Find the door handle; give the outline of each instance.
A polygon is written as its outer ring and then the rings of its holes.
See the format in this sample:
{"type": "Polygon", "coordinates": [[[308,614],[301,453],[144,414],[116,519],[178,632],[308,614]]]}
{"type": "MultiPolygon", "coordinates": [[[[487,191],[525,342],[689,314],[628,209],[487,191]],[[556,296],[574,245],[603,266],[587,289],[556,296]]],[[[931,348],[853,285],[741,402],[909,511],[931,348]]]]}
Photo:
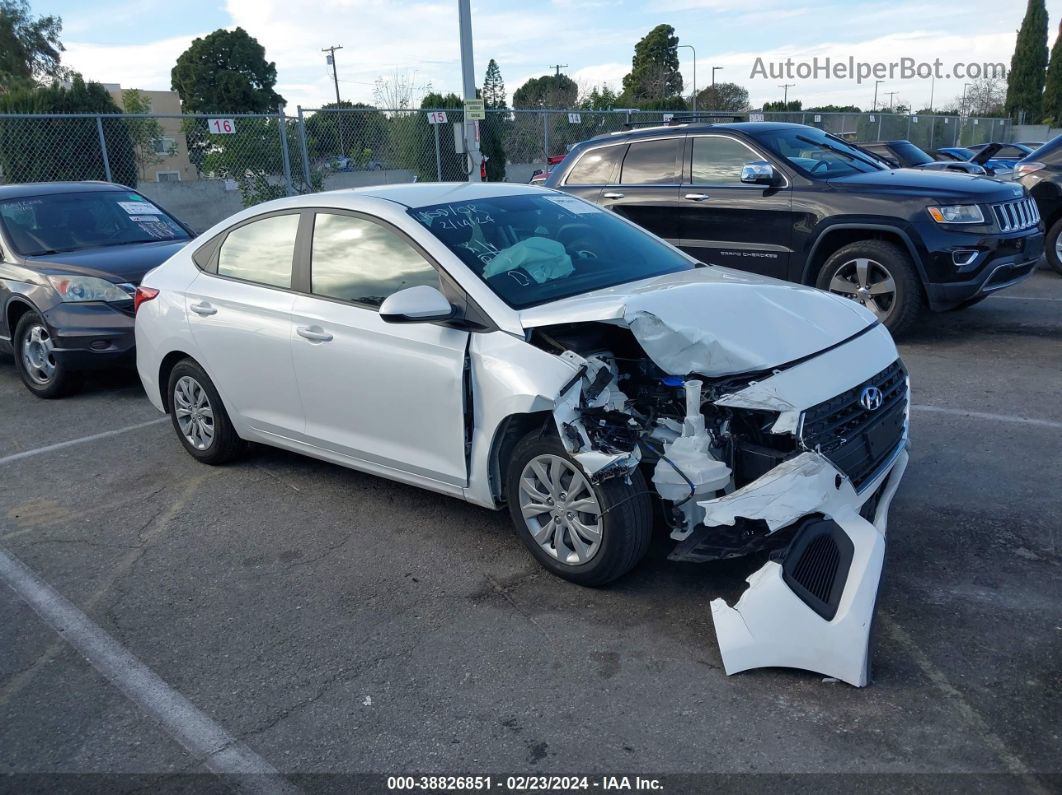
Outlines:
{"type": "Polygon", "coordinates": [[[603,198],[610,199],[620,199],[624,198],[624,193],[611,191],[603,193],[603,198]]]}
{"type": "Polygon", "coordinates": [[[333,340],[333,335],[325,331],[318,326],[301,326],[296,329],[298,335],[313,342],[327,342],[333,340]]]}
{"type": "Polygon", "coordinates": [[[688,200],[699,202],[709,199],[711,197],[707,194],[701,193],[687,193],[684,198],[688,200]]]}
{"type": "Polygon", "coordinates": [[[189,307],[193,312],[201,316],[209,316],[217,313],[217,309],[215,308],[207,302],[204,301],[198,304],[194,304],[189,307]]]}

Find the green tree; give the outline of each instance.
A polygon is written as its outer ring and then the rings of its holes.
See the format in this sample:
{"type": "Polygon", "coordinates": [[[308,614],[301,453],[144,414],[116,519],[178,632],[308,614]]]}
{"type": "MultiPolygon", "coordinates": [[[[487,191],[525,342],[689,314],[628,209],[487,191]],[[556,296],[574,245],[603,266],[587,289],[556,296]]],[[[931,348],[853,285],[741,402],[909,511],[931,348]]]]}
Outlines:
{"type": "Polygon", "coordinates": [[[505,85],[496,61],[492,58],[489,62],[486,70],[481,94],[487,111],[486,119],[480,122],[480,140],[481,150],[486,159],[486,172],[487,180],[493,182],[504,181],[506,173],[506,161],[505,140],[507,136],[510,115],[506,103],[505,85]]]}
{"type": "Polygon", "coordinates": [[[465,156],[457,153],[454,146],[453,123],[463,121],[463,100],[454,93],[443,95],[432,91],[424,96],[421,103],[422,111],[397,114],[391,119],[392,135],[399,162],[406,168],[412,169],[419,181],[438,181],[435,144],[435,135],[438,131],[442,181],[463,181],[467,178],[465,156]],[[448,124],[434,126],[429,124],[424,110],[446,110],[448,118],[448,124]]]}
{"type": "Polygon", "coordinates": [[[802,110],[802,101],[798,100],[791,100],[787,101],[783,101],[765,102],[761,109],[766,112],[798,112],[802,110]]]}
{"type": "MultiPolygon", "coordinates": [[[[851,105],[838,105],[831,104],[812,107],[802,109],[807,112],[824,113],[862,113],[861,109],[857,106],[851,105]]],[[[926,113],[931,112],[927,110],[919,112],[926,113]]]]}
{"type": "Polygon", "coordinates": [[[619,100],[619,96],[606,85],[600,88],[594,86],[590,92],[579,101],[578,105],[581,110],[594,111],[608,111],[615,108],[619,100]]]}
{"type": "Polygon", "coordinates": [[[732,82],[721,82],[701,90],[697,95],[697,109],[707,111],[715,111],[743,112],[750,109],[748,91],[742,87],[732,82]]]}
{"type": "Polygon", "coordinates": [[[513,107],[519,109],[558,108],[567,109],[575,106],[578,95],[578,86],[570,77],[561,74],[543,76],[529,79],[513,93],[513,107]]]}
{"type": "Polygon", "coordinates": [[[1044,120],[1056,126],[1062,118],[1062,23],[1059,25],[1059,35],[1051,49],[1049,65],[1047,70],[1045,88],[1043,96],[1043,110],[1044,120]]]}
{"type": "Polygon", "coordinates": [[[374,161],[388,160],[389,138],[388,121],[384,115],[372,105],[342,101],[322,105],[320,111],[307,118],[305,124],[309,154],[313,159],[347,157],[357,166],[363,167],[374,161]]]}
{"type": "Polygon", "coordinates": [[[671,25],[661,24],[654,28],[636,44],[631,71],[623,79],[624,92],[629,101],[640,106],[644,103],[665,100],[682,94],[683,80],[680,72],[677,48],[679,40],[671,25]]]}
{"type": "MultiPolygon", "coordinates": [[[[106,172],[96,118],[7,119],[0,127],[0,171],[8,182],[25,182],[106,179],[106,172]]],[[[68,88],[56,83],[46,86],[19,84],[0,96],[0,113],[66,114],[87,113],[117,114],[121,111],[102,84],[86,82],[76,74],[68,88]]],[[[137,180],[136,157],[126,124],[120,119],[102,119],[107,156],[113,181],[135,188],[137,180]]]]}
{"type": "Polygon", "coordinates": [[[196,38],[187,50],[180,55],[171,73],[171,85],[181,98],[183,111],[190,113],[259,113],[276,112],[285,100],[273,90],[277,78],[275,63],[266,61],[264,47],[240,27],[232,31],[219,29],[203,38],[196,38]]]}
{"type": "Polygon", "coordinates": [[[1011,60],[1004,111],[1013,118],[1028,123],[1038,123],[1043,115],[1043,95],[1048,58],[1047,40],[1048,20],[1044,0],[1028,0],[1027,10],[1017,36],[1015,50],[1011,60]]]}
{"type": "Polygon", "coordinates": [[[62,27],[61,18],[54,16],[32,17],[28,0],[0,0],[0,91],[13,88],[20,83],[30,82],[35,79],[67,77],[66,72],[60,64],[60,54],[64,49],[60,39],[62,27]]]}
{"type": "MultiPolygon", "coordinates": [[[[173,152],[159,152],[159,144],[163,137],[163,129],[158,120],[153,118],[132,118],[124,120],[135,154],[139,177],[144,178],[148,167],[161,162],[163,155],[173,152]]],[[[124,112],[130,114],[145,114],[151,112],[151,103],[147,95],[136,89],[123,90],[122,103],[124,112]]]]}

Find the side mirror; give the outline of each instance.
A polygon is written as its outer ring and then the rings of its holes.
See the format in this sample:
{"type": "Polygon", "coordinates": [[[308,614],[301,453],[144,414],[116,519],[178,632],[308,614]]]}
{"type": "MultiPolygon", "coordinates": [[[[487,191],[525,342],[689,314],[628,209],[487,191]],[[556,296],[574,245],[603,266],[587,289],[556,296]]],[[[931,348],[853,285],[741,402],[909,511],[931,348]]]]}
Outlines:
{"type": "Polygon", "coordinates": [[[391,323],[407,323],[432,322],[449,319],[455,311],[445,296],[437,288],[426,285],[418,285],[400,290],[387,297],[379,308],[379,315],[383,321],[391,323]]]}
{"type": "Polygon", "coordinates": [[[758,184],[771,186],[777,184],[780,180],[772,165],[766,161],[763,160],[759,161],[753,161],[743,165],[740,176],[740,182],[747,184],[758,184]]]}

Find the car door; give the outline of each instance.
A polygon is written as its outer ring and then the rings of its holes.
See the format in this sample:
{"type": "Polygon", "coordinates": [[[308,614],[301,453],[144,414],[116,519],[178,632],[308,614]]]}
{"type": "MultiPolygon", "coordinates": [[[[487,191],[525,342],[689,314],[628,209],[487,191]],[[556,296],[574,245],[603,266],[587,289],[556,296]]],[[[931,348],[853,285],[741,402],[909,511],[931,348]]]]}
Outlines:
{"type": "Polygon", "coordinates": [[[296,211],[264,215],[232,228],[213,252],[185,293],[186,311],[191,333],[210,376],[218,386],[229,411],[235,413],[252,428],[267,434],[300,437],[304,427],[303,411],[291,361],[291,312],[295,294],[292,289],[293,261],[300,214],[296,211]]]}
{"type": "Polygon", "coordinates": [[[634,222],[656,235],[672,242],[680,235],[677,214],[679,206],[679,189],[683,135],[672,135],[665,137],[632,141],[626,149],[616,183],[605,186],[600,195],[599,203],[634,222]]]}
{"type": "Polygon", "coordinates": [[[314,217],[308,251],[310,294],[296,297],[293,310],[292,360],[306,414],[306,432],[312,444],[349,457],[458,486],[467,484],[464,419],[466,405],[465,372],[468,332],[435,323],[386,324],[377,311],[384,298],[403,288],[423,284],[441,288],[441,276],[434,264],[404,233],[376,218],[335,210],[318,210],[314,217]]]}
{"type": "Polygon", "coordinates": [[[796,221],[791,204],[791,192],[787,182],[779,186],[745,184],[740,181],[742,167],[749,162],[764,160],[764,156],[736,137],[720,133],[689,135],[686,148],[688,166],[681,191],[678,246],[705,263],[727,266],[779,278],[786,278],[792,247],[793,226],[796,221]]]}

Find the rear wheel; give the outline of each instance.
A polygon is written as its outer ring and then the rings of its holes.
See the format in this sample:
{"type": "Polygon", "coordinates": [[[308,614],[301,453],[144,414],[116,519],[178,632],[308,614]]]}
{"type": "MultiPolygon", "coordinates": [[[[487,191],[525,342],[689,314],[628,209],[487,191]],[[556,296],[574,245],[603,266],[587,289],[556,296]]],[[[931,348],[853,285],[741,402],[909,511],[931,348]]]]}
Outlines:
{"type": "Polygon", "coordinates": [[[199,365],[191,359],[185,359],[177,364],[171,372],[168,384],[168,392],[171,421],[180,441],[188,453],[201,462],[211,465],[222,464],[238,456],[243,450],[243,443],[236,434],[218,393],[211,380],[199,365]]]}
{"type": "Polygon", "coordinates": [[[1048,263],[1053,270],[1057,273],[1062,274],[1062,217],[1061,217],[1053,223],[1048,230],[1045,241],[1045,256],[1048,263]]]}
{"type": "Polygon", "coordinates": [[[640,471],[631,472],[629,481],[616,477],[594,485],[556,438],[536,431],[523,439],[514,449],[507,476],[507,494],[510,512],[516,531],[537,560],[552,573],[581,585],[596,586],[610,582],[631,570],[647,553],[652,530],[651,509],[646,485],[640,471]]]}
{"type": "Polygon", "coordinates": [[[896,336],[900,336],[910,328],[925,307],[925,298],[910,256],[893,243],[877,240],[866,240],[844,246],[828,258],[817,279],[818,287],[857,302],[866,307],[896,336]]]}
{"type": "Polygon", "coordinates": [[[78,377],[54,354],[54,341],[46,324],[37,312],[29,311],[22,316],[16,326],[13,341],[16,367],[25,386],[35,395],[41,398],[52,399],[67,395],[78,386],[78,377]]]}

